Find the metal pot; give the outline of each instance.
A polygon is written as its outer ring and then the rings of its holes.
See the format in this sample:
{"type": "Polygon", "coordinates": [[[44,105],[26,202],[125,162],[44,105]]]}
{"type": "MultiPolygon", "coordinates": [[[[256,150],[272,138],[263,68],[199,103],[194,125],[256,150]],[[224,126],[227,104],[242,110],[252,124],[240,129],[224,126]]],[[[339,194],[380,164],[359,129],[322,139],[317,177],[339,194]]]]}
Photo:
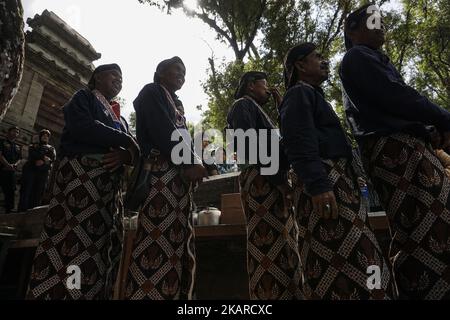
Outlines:
{"type": "Polygon", "coordinates": [[[216,208],[212,207],[207,207],[206,209],[199,212],[198,217],[198,225],[219,225],[221,213],[221,211],[216,208]]]}

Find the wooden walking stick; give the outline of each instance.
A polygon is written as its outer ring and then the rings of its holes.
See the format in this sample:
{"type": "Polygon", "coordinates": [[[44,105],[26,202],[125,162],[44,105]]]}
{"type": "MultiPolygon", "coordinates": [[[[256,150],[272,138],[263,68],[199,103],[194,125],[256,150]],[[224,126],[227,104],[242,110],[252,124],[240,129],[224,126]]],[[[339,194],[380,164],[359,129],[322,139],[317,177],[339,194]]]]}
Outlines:
{"type": "Polygon", "coordinates": [[[123,247],[116,286],[116,291],[115,298],[119,300],[124,300],[125,296],[127,276],[132,257],[133,244],[136,236],[137,222],[138,215],[133,217],[126,217],[124,220],[124,232],[123,247]]]}
{"type": "Polygon", "coordinates": [[[116,297],[121,300],[125,298],[127,276],[132,257],[133,244],[136,236],[138,221],[138,213],[140,208],[144,202],[149,192],[150,181],[148,181],[149,177],[149,170],[144,170],[146,160],[141,157],[136,157],[125,195],[124,203],[125,215],[123,221],[124,233],[122,254],[116,286],[116,297]]]}

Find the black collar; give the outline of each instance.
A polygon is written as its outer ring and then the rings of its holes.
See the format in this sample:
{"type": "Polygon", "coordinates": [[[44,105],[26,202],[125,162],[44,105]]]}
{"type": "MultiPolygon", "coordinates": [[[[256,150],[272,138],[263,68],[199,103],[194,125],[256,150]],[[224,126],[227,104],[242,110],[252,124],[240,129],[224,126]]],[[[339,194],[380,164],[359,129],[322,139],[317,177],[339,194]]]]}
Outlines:
{"type": "Polygon", "coordinates": [[[387,64],[388,63],[390,62],[390,58],[380,49],[375,49],[367,45],[363,44],[359,45],[362,46],[363,46],[375,52],[380,58],[382,62],[387,64]]]}

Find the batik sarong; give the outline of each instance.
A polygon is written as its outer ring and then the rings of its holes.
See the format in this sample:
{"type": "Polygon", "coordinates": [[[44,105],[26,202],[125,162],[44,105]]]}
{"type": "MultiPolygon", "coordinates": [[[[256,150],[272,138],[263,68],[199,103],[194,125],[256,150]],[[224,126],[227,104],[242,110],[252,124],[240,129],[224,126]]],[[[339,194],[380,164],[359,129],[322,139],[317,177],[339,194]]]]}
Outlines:
{"type": "Polygon", "coordinates": [[[261,175],[257,167],[249,167],[241,172],[240,179],[241,196],[247,223],[247,267],[249,282],[250,300],[282,300],[303,299],[300,286],[301,280],[301,269],[298,248],[298,229],[292,204],[289,204],[283,192],[261,175]]]}
{"type": "Polygon", "coordinates": [[[65,157],[59,162],[53,192],[40,241],[34,258],[28,294],[28,299],[77,300],[108,299],[112,298],[121,251],[122,231],[121,220],[122,214],[120,172],[111,173],[102,167],[101,159],[102,155],[91,155],[70,159],[65,157]]]}
{"type": "Polygon", "coordinates": [[[443,167],[430,145],[422,140],[406,134],[394,134],[390,136],[370,139],[362,146],[362,155],[365,168],[379,196],[389,219],[392,237],[392,241],[389,255],[392,260],[394,274],[400,299],[450,299],[450,180],[446,175],[443,167]]]}
{"type": "Polygon", "coordinates": [[[150,166],[150,191],[139,213],[137,233],[132,252],[132,256],[125,287],[125,298],[135,300],[146,299],[157,300],[192,299],[195,274],[195,259],[193,221],[191,211],[191,195],[190,184],[185,182],[182,178],[180,168],[164,160],[159,160],[150,166]]]}
{"type": "Polygon", "coordinates": [[[328,173],[328,178],[332,185],[338,207],[338,219],[325,219],[321,217],[313,209],[310,195],[306,192],[301,183],[294,177],[295,192],[296,194],[294,202],[298,212],[299,236],[299,247],[303,270],[303,291],[306,299],[342,300],[387,299],[392,298],[392,290],[390,269],[383,256],[381,249],[375,236],[369,225],[367,213],[360,200],[360,190],[355,171],[352,161],[346,159],[324,160],[323,164],[328,173]]]}

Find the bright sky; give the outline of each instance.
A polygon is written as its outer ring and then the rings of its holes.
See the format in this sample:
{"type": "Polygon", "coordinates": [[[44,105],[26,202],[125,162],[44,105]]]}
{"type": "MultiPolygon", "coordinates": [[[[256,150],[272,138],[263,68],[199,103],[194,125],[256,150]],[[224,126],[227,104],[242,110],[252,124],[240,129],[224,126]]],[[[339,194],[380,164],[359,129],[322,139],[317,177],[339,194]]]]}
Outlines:
{"type": "MultiPolygon", "coordinates": [[[[196,109],[196,105],[202,105],[204,111],[207,107],[207,98],[200,83],[206,80],[206,71],[209,65],[207,59],[211,56],[213,47],[215,59],[230,59],[234,56],[232,50],[215,39],[215,32],[200,21],[188,18],[180,12],[174,12],[170,16],[156,8],[144,4],[140,4],[138,0],[22,0],[26,19],[40,13],[46,9],[55,13],[87,39],[102,56],[99,60],[94,62],[95,66],[102,64],[115,62],[121,66],[123,75],[123,88],[120,96],[128,102],[121,112],[127,117],[133,110],[132,103],[144,85],[153,81],[153,74],[158,63],[162,60],[177,55],[183,59],[187,69],[186,82],[183,88],[177,93],[184,104],[188,121],[196,123],[201,119],[201,112],[196,109]]],[[[192,2],[196,0],[186,0],[192,2]]]]}

